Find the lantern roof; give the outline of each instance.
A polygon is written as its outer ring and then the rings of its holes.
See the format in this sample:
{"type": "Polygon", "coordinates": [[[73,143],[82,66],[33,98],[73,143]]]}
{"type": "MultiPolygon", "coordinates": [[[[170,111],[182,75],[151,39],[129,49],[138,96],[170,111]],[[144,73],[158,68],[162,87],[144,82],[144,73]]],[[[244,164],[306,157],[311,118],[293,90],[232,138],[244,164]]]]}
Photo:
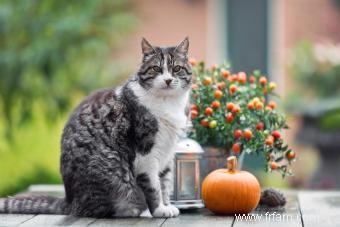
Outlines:
{"type": "Polygon", "coordinates": [[[196,141],[189,138],[180,138],[180,139],[175,147],[175,152],[178,153],[184,153],[188,154],[193,153],[203,153],[204,151],[202,148],[196,141]]]}

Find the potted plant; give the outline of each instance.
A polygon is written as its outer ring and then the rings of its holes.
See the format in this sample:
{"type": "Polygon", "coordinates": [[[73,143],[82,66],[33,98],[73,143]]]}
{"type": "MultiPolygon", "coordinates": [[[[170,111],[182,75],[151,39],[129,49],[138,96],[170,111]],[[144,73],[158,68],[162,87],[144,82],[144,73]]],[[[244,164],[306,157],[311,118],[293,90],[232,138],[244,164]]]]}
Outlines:
{"type": "Polygon", "coordinates": [[[309,42],[302,42],[295,48],[292,60],[291,71],[296,82],[290,95],[288,104],[288,108],[296,115],[301,117],[302,124],[296,138],[301,142],[315,146],[320,152],[320,165],[309,183],[311,187],[326,188],[340,186],[340,177],[333,173],[339,172],[340,154],[339,155],[340,144],[340,50],[340,44],[313,44],[309,42]]]}
{"type": "Polygon", "coordinates": [[[197,64],[195,60],[191,60],[195,77],[192,87],[191,102],[192,103],[190,112],[192,124],[192,129],[188,136],[199,142],[205,149],[206,160],[203,164],[203,178],[208,173],[214,169],[224,167],[226,158],[230,152],[241,157],[245,154],[262,154],[265,159],[265,170],[270,171],[277,171],[284,176],[291,174],[289,166],[291,162],[295,159],[295,153],[285,145],[281,135],[283,129],[288,128],[284,116],[277,111],[277,105],[275,101],[268,99],[274,92],[276,85],[274,82],[268,82],[267,78],[262,75],[260,71],[256,70],[251,74],[240,72],[236,74],[231,73],[229,69],[229,64],[214,65],[208,70],[203,62],[197,64]],[[211,156],[215,156],[220,155],[216,158],[211,160],[211,156]]]}

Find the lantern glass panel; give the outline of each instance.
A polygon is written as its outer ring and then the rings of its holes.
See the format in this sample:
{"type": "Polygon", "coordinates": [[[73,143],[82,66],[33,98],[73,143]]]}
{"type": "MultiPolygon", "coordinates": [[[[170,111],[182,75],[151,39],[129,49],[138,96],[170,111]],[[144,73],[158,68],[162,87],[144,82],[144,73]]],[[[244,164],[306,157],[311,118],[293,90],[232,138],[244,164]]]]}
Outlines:
{"type": "Polygon", "coordinates": [[[197,174],[198,166],[198,161],[196,160],[177,160],[177,190],[178,194],[177,195],[177,199],[182,200],[192,200],[197,198],[198,188],[197,174]]]}

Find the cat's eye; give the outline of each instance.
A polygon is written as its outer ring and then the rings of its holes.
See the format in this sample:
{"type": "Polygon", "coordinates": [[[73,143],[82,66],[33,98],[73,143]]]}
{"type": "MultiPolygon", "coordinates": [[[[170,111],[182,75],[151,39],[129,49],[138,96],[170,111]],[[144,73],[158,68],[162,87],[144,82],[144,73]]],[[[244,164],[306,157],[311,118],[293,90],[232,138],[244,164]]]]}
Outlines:
{"type": "Polygon", "coordinates": [[[175,72],[175,73],[180,71],[181,70],[181,66],[178,65],[173,68],[173,72],[175,72]]]}
{"type": "Polygon", "coordinates": [[[163,70],[158,66],[153,66],[153,70],[156,72],[160,72],[163,70]]]}

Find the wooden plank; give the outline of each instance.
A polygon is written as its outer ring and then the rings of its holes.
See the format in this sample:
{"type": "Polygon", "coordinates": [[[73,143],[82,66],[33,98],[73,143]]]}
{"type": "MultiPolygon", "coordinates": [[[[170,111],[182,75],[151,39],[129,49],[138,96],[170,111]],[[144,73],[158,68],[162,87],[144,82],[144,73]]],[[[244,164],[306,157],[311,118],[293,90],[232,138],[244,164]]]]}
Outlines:
{"type": "Polygon", "coordinates": [[[253,212],[248,215],[241,216],[237,217],[235,215],[235,220],[233,225],[234,227],[253,226],[269,227],[273,226],[278,227],[283,226],[281,227],[294,226],[299,227],[303,226],[300,215],[299,206],[296,193],[292,191],[287,191],[283,193],[287,196],[287,202],[284,207],[272,208],[260,206],[253,212]]]}
{"type": "Polygon", "coordinates": [[[0,226],[16,226],[28,220],[33,218],[36,215],[24,214],[0,214],[0,226]]]}
{"type": "Polygon", "coordinates": [[[313,226],[327,227],[340,226],[340,191],[302,191],[298,193],[298,197],[303,221],[305,227],[313,226]]]}
{"type": "Polygon", "coordinates": [[[86,226],[91,223],[95,221],[97,219],[89,218],[80,218],[72,216],[66,215],[52,215],[43,214],[35,216],[35,217],[24,222],[20,225],[18,226],[86,226]]]}
{"type": "Polygon", "coordinates": [[[215,215],[206,209],[204,207],[203,209],[191,210],[182,210],[180,215],[178,217],[174,218],[168,218],[161,227],[177,226],[194,227],[212,226],[217,227],[221,226],[225,227],[232,226],[233,221],[235,217],[229,216],[219,216],[215,215]]]}
{"type": "Polygon", "coordinates": [[[156,226],[158,227],[162,225],[162,224],[165,220],[165,218],[145,218],[141,217],[143,218],[124,218],[104,219],[98,219],[94,222],[89,225],[90,226],[94,226],[98,227],[109,226],[146,226],[151,227],[156,226]]]}
{"type": "Polygon", "coordinates": [[[302,226],[302,220],[305,227],[314,226],[340,226],[340,191],[302,191],[297,194],[291,191],[285,192],[287,199],[287,205],[283,208],[270,208],[260,207],[250,214],[262,215],[262,219],[252,220],[237,220],[232,216],[215,216],[206,209],[202,209],[189,211],[182,211],[180,217],[166,219],[148,218],[150,214],[145,213],[143,218],[125,219],[105,219],[79,218],[71,216],[59,215],[42,215],[0,214],[0,226],[51,226],[55,225],[62,226],[84,226],[88,225],[95,226],[130,226],[134,225],[141,226],[222,226],[273,226],[277,227],[282,226],[302,226]]]}

